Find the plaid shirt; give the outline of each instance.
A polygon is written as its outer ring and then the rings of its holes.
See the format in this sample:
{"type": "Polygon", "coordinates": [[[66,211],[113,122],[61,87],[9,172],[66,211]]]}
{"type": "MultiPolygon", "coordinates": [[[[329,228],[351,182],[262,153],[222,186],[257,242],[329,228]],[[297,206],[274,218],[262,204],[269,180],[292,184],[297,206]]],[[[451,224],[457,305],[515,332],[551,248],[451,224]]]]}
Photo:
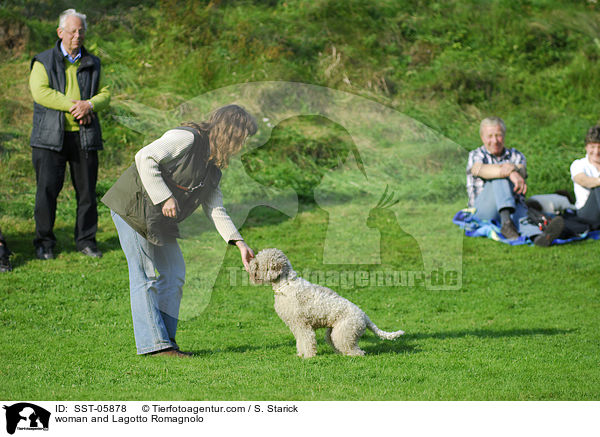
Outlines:
{"type": "MultiPolygon", "coordinates": [[[[513,148],[505,148],[503,153],[500,157],[490,154],[484,145],[470,152],[466,169],[467,181],[468,207],[474,206],[475,199],[483,189],[486,180],[472,175],[471,170],[474,164],[478,162],[484,164],[498,164],[511,163],[517,165],[523,165],[526,169],[526,157],[520,152],[513,148]]],[[[524,200],[523,194],[518,195],[519,200],[524,200]]]]}

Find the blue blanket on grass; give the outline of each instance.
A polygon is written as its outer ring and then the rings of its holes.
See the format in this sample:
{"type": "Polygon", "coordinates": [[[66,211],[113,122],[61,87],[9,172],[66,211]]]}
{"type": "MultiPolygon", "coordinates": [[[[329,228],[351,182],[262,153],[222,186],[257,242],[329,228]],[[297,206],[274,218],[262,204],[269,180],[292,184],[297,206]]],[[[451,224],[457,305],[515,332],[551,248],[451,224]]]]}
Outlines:
{"type": "MultiPolygon", "coordinates": [[[[469,237],[486,237],[506,244],[513,245],[533,244],[532,240],[527,237],[521,236],[517,239],[513,240],[508,240],[501,234],[499,224],[494,221],[481,220],[474,217],[475,208],[466,208],[456,213],[452,222],[461,227],[465,231],[465,235],[469,237]]],[[[590,231],[568,239],[555,239],[552,244],[563,244],[583,240],[589,238],[596,240],[600,240],[600,231],[590,231]]]]}

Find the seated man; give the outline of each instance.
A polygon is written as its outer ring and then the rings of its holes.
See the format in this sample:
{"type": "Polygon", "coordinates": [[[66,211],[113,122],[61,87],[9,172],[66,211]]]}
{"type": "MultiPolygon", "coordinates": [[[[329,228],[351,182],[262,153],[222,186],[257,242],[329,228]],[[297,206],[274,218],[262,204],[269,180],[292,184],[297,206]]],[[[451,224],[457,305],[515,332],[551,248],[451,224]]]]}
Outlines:
{"type": "Polygon", "coordinates": [[[585,141],[586,156],[573,162],[570,168],[571,176],[574,183],[574,189],[576,200],[575,205],[577,209],[577,216],[590,225],[592,229],[600,229],[600,187],[600,155],[600,126],[595,126],[590,128],[586,136],[585,141]]]}
{"type": "Polygon", "coordinates": [[[537,246],[549,246],[554,239],[560,235],[564,225],[563,219],[559,216],[555,217],[541,229],[527,220],[527,207],[524,201],[524,195],[527,190],[526,178],[527,176],[525,156],[515,148],[504,148],[504,140],[506,128],[502,119],[495,117],[483,119],[480,126],[480,136],[483,142],[482,146],[470,152],[467,167],[467,190],[469,197],[469,207],[476,207],[475,217],[485,220],[495,220],[501,224],[501,233],[506,239],[513,240],[521,236],[530,237],[537,246]]]}

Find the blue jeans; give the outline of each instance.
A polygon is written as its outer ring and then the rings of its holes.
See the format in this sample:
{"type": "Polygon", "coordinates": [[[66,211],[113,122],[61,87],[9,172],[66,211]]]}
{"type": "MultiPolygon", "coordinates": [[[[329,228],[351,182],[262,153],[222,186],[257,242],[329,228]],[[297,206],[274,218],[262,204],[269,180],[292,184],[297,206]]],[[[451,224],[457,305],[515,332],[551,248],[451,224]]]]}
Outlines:
{"type": "Polygon", "coordinates": [[[537,226],[527,222],[527,206],[520,202],[515,200],[513,189],[514,185],[507,179],[496,179],[486,182],[482,191],[475,199],[474,206],[476,208],[475,217],[485,220],[492,221],[501,222],[499,211],[504,208],[512,208],[514,212],[511,214],[511,218],[517,230],[521,236],[530,237],[541,234],[541,230],[537,226]]]}
{"type": "Polygon", "coordinates": [[[182,291],[185,280],[185,265],[180,248],[176,240],[163,246],[157,246],[150,243],[132,228],[117,214],[111,211],[112,218],[117,229],[121,246],[126,256],[129,272],[131,309],[132,314],[135,340],[138,354],[145,354],[177,346],[175,341],[182,291]]]}

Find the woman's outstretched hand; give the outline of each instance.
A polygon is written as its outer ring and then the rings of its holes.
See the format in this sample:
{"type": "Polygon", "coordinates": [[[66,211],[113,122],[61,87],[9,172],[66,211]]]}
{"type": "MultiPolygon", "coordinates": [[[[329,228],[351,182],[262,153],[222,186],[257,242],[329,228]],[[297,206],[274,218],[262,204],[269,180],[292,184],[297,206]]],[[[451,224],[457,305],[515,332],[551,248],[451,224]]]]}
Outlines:
{"type": "Polygon", "coordinates": [[[254,253],[252,249],[247,245],[245,241],[241,240],[237,240],[235,245],[239,248],[243,264],[246,271],[249,271],[249,263],[252,258],[254,258],[254,253]]]}

